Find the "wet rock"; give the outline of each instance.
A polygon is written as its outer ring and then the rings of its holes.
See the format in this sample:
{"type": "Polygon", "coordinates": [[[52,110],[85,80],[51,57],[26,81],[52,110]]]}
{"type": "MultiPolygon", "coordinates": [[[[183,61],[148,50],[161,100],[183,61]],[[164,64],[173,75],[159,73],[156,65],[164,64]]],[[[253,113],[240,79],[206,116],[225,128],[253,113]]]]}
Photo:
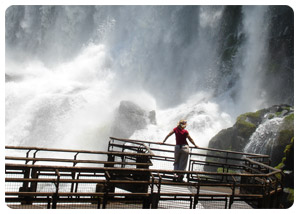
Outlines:
{"type": "MultiPolygon", "coordinates": [[[[286,145],[290,142],[294,135],[294,110],[291,106],[285,105],[274,105],[272,107],[260,110],[256,112],[251,112],[240,115],[237,119],[235,124],[231,127],[227,129],[222,130],[215,136],[210,140],[209,144],[209,148],[212,148],[228,150],[239,151],[243,152],[246,146],[249,142],[250,138],[260,125],[264,123],[268,120],[276,118],[283,118],[283,121],[278,128],[277,132],[272,136],[276,136],[275,139],[270,140],[270,143],[265,145],[266,147],[264,150],[262,147],[262,151],[266,151],[267,155],[270,155],[271,159],[271,163],[274,167],[280,162],[283,156],[283,152],[286,145]]],[[[265,141],[269,141],[269,139],[262,139],[265,141]]],[[[265,136],[271,136],[266,133],[265,136]]],[[[266,130],[267,133],[270,130],[266,130]]]]}
{"type": "Polygon", "coordinates": [[[146,111],[136,104],[130,101],[121,101],[119,106],[115,114],[114,122],[112,126],[111,132],[111,136],[121,138],[128,138],[137,130],[144,129],[149,123],[154,124],[156,124],[156,114],[154,110],[149,112],[146,111]]]}

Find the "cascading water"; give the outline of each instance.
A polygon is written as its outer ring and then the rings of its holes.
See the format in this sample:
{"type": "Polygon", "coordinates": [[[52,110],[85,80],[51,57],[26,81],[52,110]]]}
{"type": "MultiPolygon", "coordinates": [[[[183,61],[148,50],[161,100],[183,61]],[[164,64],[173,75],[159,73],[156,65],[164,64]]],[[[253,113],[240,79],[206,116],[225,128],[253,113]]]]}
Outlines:
{"type": "Polygon", "coordinates": [[[12,6],[6,12],[6,145],[38,146],[105,150],[114,117],[114,111],[122,100],[130,100],[147,110],[155,110],[157,124],[150,124],[144,129],[136,131],[131,137],[138,139],[161,141],[181,118],[187,118],[189,131],[198,145],[206,147],[209,139],[222,129],[231,125],[237,115],[246,111],[251,111],[272,104],[268,91],[264,90],[263,73],[268,55],[267,40],[269,33],[266,22],[270,22],[268,7],[262,6],[227,7],[223,6],[12,6]],[[249,86],[256,90],[249,90],[249,86]]]}
{"type": "Polygon", "coordinates": [[[25,65],[25,69],[15,67],[13,72],[23,72],[19,74],[23,79],[17,82],[13,81],[6,84],[6,143],[9,145],[54,146],[73,147],[71,148],[93,147],[93,143],[98,142],[101,138],[105,137],[110,124],[110,115],[114,106],[112,103],[114,100],[109,98],[111,89],[109,87],[111,82],[114,77],[113,73],[109,71],[109,66],[106,65],[107,59],[103,45],[93,46],[84,49],[81,54],[73,60],[69,62],[63,63],[49,69],[39,63],[30,62],[30,64],[25,65]]]}
{"type": "MultiPolygon", "coordinates": [[[[158,122],[154,125],[152,124],[148,125],[146,129],[137,130],[132,136],[133,139],[138,139],[154,141],[162,141],[167,134],[177,125],[178,121],[182,118],[186,118],[188,121],[188,129],[192,138],[196,141],[198,145],[206,146],[206,143],[215,135],[217,130],[221,130],[222,128],[227,127],[231,125],[231,118],[228,114],[221,111],[216,103],[207,100],[207,94],[203,94],[199,93],[197,96],[193,96],[184,103],[173,108],[169,108],[164,110],[159,110],[157,113],[157,118],[158,122]]],[[[175,143],[175,139],[171,139],[167,141],[170,143],[175,143]]]]}
{"type": "Polygon", "coordinates": [[[249,143],[246,146],[244,150],[246,153],[267,154],[271,154],[272,152],[272,148],[278,137],[278,131],[282,122],[284,118],[282,118],[278,117],[270,120],[267,120],[259,126],[249,139],[249,143]]]}

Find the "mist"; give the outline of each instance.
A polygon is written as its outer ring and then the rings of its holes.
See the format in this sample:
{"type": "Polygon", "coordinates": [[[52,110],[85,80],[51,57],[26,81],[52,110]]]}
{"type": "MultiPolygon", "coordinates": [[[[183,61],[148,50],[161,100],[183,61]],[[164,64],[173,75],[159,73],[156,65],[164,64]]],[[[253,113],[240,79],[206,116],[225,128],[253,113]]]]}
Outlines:
{"type": "MultiPolygon", "coordinates": [[[[148,111],[155,110],[157,125],[149,124],[146,129],[136,131],[130,138],[145,140],[161,141],[170,130],[175,127],[179,119],[188,118],[188,128],[195,141],[201,146],[206,146],[210,138],[222,129],[232,125],[237,115],[249,111],[253,111],[280,102],[293,104],[293,94],[286,96],[293,88],[289,78],[285,80],[272,75],[273,82],[279,81],[281,86],[290,85],[286,90],[280,90],[276,84],[266,87],[270,65],[270,39],[273,27],[272,18],[276,10],[267,6],[41,6],[12,6],[6,10],[6,82],[5,87],[6,145],[12,145],[94,149],[102,150],[106,148],[116,110],[122,100],[130,100],[148,111]],[[277,91],[281,91],[282,96],[272,96],[277,91]]],[[[289,13],[289,8],[283,8],[282,11],[289,13]]],[[[285,57],[286,62],[292,63],[289,57],[285,57]]]]}

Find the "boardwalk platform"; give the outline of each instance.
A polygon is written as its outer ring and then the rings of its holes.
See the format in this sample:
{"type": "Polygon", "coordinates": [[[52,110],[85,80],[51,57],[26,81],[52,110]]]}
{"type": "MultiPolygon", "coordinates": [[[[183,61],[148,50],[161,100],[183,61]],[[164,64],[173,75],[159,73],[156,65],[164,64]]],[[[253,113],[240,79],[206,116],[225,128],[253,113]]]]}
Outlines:
{"type": "MultiPolygon", "coordinates": [[[[191,204],[191,200],[178,200],[175,204],[173,200],[161,200],[158,204],[158,209],[190,209],[191,204]]],[[[131,209],[142,209],[143,207],[141,203],[136,203],[136,201],[128,201],[124,203],[120,202],[112,202],[108,203],[106,209],[122,209],[126,208],[131,209]]],[[[224,201],[208,200],[197,204],[196,209],[221,209],[225,208],[225,204],[230,202],[228,201],[224,201]]],[[[187,194],[195,192],[197,190],[194,188],[188,188],[184,186],[167,185],[162,188],[162,193],[174,193],[174,192],[187,194]]],[[[56,209],[97,209],[97,204],[76,204],[72,203],[70,204],[66,204],[58,205],[56,209]]],[[[228,193],[231,189],[223,188],[206,188],[206,190],[201,190],[200,193],[218,195],[216,194],[228,193]]],[[[13,209],[47,209],[47,205],[9,205],[8,206],[13,209]]],[[[250,205],[243,201],[235,201],[232,205],[231,209],[253,209],[250,205]]],[[[120,189],[115,192],[125,193],[126,192],[120,189]]]]}
{"type": "Polygon", "coordinates": [[[168,144],[160,145],[159,143],[125,139],[111,138],[106,151],[69,150],[48,148],[24,147],[12,147],[6,146],[5,188],[6,202],[9,207],[15,209],[122,209],[209,209],[213,208],[228,209],[274,208],[278,207],[282,190],[281,185],[281,171],[268,166],[269,157],[265,155],[249,154],[237,152],[204,148],[191,148],[187,171],[172,171],[174,145],[168,144]],[[172,182],[174,173],[182,173],[186,175],[184,182],[172,182]]]}

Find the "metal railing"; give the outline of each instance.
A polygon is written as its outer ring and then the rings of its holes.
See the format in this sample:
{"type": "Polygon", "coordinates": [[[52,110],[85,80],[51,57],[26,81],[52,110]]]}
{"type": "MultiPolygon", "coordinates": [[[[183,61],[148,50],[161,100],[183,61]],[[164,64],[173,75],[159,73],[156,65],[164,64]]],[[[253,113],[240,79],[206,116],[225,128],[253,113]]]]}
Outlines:
{"type": "Polygon", "coordinates": [[[174,159],[172,155],[174,145],[168,144],[160,145],[159,143],[125,139],[111,138],[106,152],[98,151],[53,149],[30,147],[16,147],[6,146],[6,151],[22,151],[22,156],[6,156],[6,165],[5,169],[6,177],[6,204],[13,208],[94,208],[176,208],[176,201],[181,201],[181,206],[187,208],[202,208],[215,207],[214,203],[219,202],[221,208],[234,208],[238,202],[246,202],[253,207],[264,208],[271,208],[278,207],[281,191],[281,171],[268,166],[268,156],[205,148],[191,148],[188,170],[182,171],[159,167],[166,162],[172,163],[174,159]],[[187,175],[186,182],[172,182],[174,173],[183,173],[187,175]],[[58,153],[63,154],[63,158],[57,157],[58,153]],[[44,152],[42,157],[37,156],[44,152]]]}

